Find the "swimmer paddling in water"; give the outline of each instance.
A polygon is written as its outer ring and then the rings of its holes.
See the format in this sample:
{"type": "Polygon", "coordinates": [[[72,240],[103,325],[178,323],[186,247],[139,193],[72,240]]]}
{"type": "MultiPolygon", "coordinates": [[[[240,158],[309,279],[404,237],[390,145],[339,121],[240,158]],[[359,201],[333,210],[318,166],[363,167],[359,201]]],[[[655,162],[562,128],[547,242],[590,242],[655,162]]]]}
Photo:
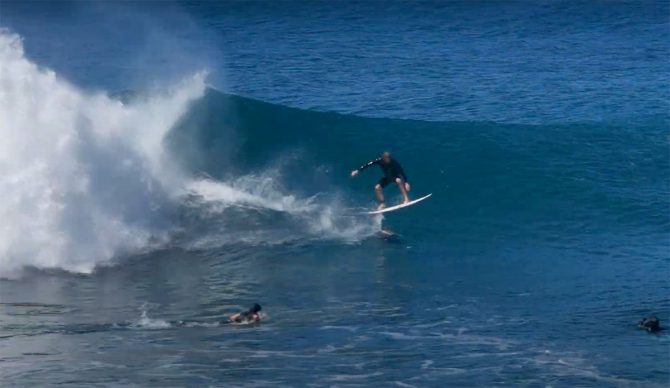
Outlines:
{"type": "Polygon", "coordinates": [[[379,203],[378,211],[385,207],[384,201],[383,190],[388,184],[393,182],[397,184],[403,197],[403,203],[405,204],[409,202],[408,192],[410,191],[410,185],[402,167],[395,159],[392,159],[390,152],[386,151],[378,158],[363,165],[357,169],[351,172],[351,177],[355,177],[363,170],[373,165],[379,165],[384,175],[374,187],[376,198],[379,203]]]}
{"type": "Polygon", "coordinates": [[[259,304],[255,303],[246,311],[234,314],[229,317],[229,321],[233,323],[251,323],[260,322],[261,318],[259,313],[262,308],[259,304]]]}

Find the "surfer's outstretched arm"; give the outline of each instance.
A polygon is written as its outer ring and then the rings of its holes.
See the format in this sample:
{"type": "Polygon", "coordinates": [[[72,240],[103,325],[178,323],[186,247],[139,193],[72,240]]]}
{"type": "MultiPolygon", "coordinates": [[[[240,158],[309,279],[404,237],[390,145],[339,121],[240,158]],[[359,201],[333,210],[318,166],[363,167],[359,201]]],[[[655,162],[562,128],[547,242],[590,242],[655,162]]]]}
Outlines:
{"type": "Polygon", "coordinates": [[[358,168],[352,171],[351,174],[352,177],[357,176],[360,171],[364,170],[373,165],[379,164],[381,162],[382,158],[377,158],[377,159],[370,161],[362,165],[358,168]]]}

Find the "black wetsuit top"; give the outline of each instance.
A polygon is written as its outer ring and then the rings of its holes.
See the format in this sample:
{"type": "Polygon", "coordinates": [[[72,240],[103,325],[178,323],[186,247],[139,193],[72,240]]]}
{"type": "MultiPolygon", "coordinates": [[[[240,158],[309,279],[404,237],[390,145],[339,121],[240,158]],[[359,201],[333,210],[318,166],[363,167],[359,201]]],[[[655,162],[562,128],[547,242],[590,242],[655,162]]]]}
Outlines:
{"type": "Polygon", "coordinates": [[[380,157],[361,166],[356,170],[361,171],[373,165],[377,165],[381,168],[384,175],[385,176],[380,179],[379,184],[383,187],[394,181],[398,177],[402,178],[406,182],[408,182],[408,179],[401,165],[395,160],[391,159],[389,163],[384,163],[381,157],[380,157]]]}

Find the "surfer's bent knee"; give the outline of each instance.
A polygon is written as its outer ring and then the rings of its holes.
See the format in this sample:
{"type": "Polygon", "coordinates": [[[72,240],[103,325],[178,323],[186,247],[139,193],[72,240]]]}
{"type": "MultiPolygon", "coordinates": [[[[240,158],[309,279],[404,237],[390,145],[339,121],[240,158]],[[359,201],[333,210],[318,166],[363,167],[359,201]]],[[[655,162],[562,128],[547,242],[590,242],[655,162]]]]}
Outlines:
{"type": "Polygon", "coordinates": [[[374,187],[375,190],[377,191],[381,191],[382,189],[381,185],[380,184],[376,184],[374,187]]]}

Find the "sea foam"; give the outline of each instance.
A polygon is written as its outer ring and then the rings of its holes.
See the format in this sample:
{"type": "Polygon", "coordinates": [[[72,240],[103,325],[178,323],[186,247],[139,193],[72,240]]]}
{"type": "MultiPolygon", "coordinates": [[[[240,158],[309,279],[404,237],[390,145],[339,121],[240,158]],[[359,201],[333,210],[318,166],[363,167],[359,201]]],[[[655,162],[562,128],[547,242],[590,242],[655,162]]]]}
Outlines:
{"type": "MultiPolygon", "coordinates": [[[[105,93],[82,90],[49,69],[40,67],[27,58],[19,35],[3,30],[0,34],[0,199],[0,277],[16,276],[23,267],[54,268],[89,274],[96,266],[108,263],[116,257],[162,245],[181,226],[175,220],[187,197],[197,197],[198,208],[209,213],[235,206],[286,213],[301,226],[298,237],[355,240],[372,233],[377,228],[368,220],[341,218],[342,205],[333,202],[319,203],[314,197],[297,198],[279,184],[280,172],[272,170],[231,178],[230,182],[195,177],[180,167],[165,144],[165,137],[189,108],[191,102],[202,97],[206,89],[205,72],[199,72],[159,91],[135,96],[129,100],[112,97],[105,93]]],[[[220,229],[204,237],[215,245],[232,240],[218,235],[220,229]]],[[[295,230],[287,230],[284,237],[272,235],[278,241],[297,236],[295,230]]],[[[265,235],[253,231],[242,240],[247,242],[265,235]]],[[[260,237],[265,245],[268,237],[260,237]]]]}
{"type": "Polygon", "coordinates": [[[188,107],[190,101],[202,95],[205,89],[204,74],[199,73],[166,90],[133,103],[125,103],[100,92],[83,91],[64,80],[52,70],[41,68],[25,57],[21,36],[3,30],[0,34],[0,198],[0,276],[7,276],[24,266],[53,267],[88,273],[98,264],[108,261],[119,252],[136,250],[166,234],[165,208],[179,191],[184,176],[171,161],[162,144],[164,136],[188,107]]]}

